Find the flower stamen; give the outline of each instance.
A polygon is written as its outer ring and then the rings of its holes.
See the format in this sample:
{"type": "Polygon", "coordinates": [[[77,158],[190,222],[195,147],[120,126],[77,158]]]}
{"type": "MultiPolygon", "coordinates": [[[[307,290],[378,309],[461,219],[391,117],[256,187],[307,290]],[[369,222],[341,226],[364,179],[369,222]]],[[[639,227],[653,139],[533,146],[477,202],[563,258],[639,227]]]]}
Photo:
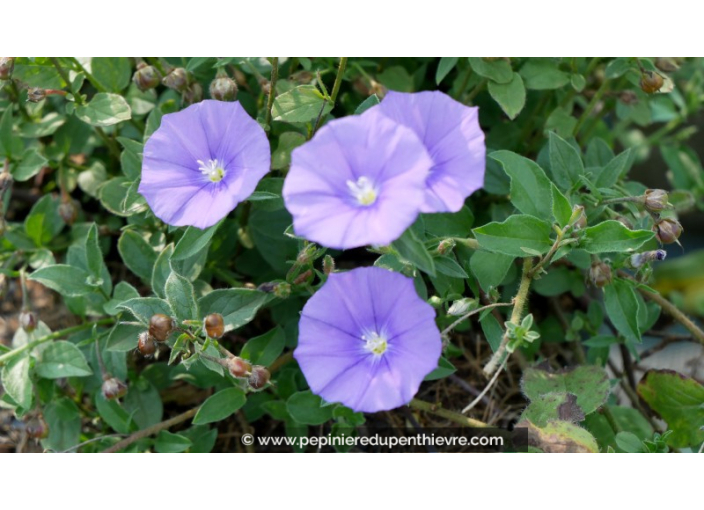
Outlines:
{"type": "Polygon", "coordinates": [[[365,176],[361,176],[356,182],[347,179],[346,183],[350,193],[358,203],[363,206],[367,206],[371,205],[376,201],[378,192],[371,180],[365,176]]]}
{"type": "Polygon", "coordinates": [[[210,181],[215,183],[221,181],[224,177],[226,173],[220,162],[216,159],[209,159],[207,163],[205,163],[201,160],[196,160],[199,165],[199,169],[210,181]]]}
{"type": "Polygon", "coordinates": [[[377,356],[383,355],[386,351],[388,347],[386,336],[382,334],[381,335],[375,332],[365,334],[361,336],[362,340],[365,340],[365,349],[371,353],[377,356]]]}

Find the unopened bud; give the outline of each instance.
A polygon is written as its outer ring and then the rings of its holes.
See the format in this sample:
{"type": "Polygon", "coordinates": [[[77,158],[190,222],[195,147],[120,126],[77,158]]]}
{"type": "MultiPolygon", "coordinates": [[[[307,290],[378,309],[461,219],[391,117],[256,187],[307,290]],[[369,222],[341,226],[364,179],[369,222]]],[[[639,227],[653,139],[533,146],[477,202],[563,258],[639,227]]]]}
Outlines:
{"type": "Polygon", "coordinates": [[[0,194],[1,194],[12,186],[13,180],[13,179],[12,175],[8,172],[1,172],[0,175],[0,194]]]}
{"type": "Polygon", "coordinates": [[[112,400],[123,397],[127,392],[127,385],[118,379],[114,377],[110,377],[104,381],[101,390],[103,397],[107,400],[112,400]]]}
{"type": "Polygon", "coordinates": [[[438,245],[437,251],[440,255],[444,255],[452,251],[456,245],[456,242],[452,239],[443,239],[438,245]]]}
{"type": "Polygon", "coordinates": [[[279,298],[285,299],[289,297],[291,293],[291,285],[287,283],[278,283],[274,289],[274,295],[279,298]]]}
{"type": "Polygon", "coordinates": [[[60,216],[67,225],[71,226],[75,222],[78,217],[78,206],[76,201],[69,199],[64,201],[59,205],[58,210],[60,216]]]}
{"type": "Polygon", "coordinates": [[[573,209],[569,224],[572,225],[575,230],[580,230],[586,228],[587,224],[587,217],[584,210],[584,207],[580,205],[576,205],[573,209]]]}
{"type": "Polygon", "coordinates": [[[638,96],[634,91],[630,90],[626,90],[619,93],[619,98],[624,104],[629,105],[633,105],[638,103],[638,96]]]}
{"type": "Polygon", "coordinates": [[[330,275],[335,269],[335,263],[333,258],[329,255],[325,255],[324,259],[323,260],[323,271],[325,275],[330,275]]]}
{"type": "Polygon", "coordinates": [[[209,91],[211,98],[221,101],[233,101],[236,97],[238,90],[237,85],[233,79],[225,75],[219,75],[211,83],[209,87],[209,91]]]}
{"type": "Polygon", "coordinates": [[[14,57],[0,57],[0,80],[9,80],[12,76],[14,68],[14,57]]]}
{"type": "Polygon", "coordinates": [[[469,311],[476,308],[477,303],[477,299],[467,298],[464,298],[454,301],[448,310],[448,315],[455,316],[460,316],[464,315],[469,311]]]}
{"type": "Polygon", "coordinates": [[[260,285],[257,289],[258,290],[265,293],[270,293],[274,292],[276,287],[279,283],[271,282],[265,282],[260,285]]]}
{"type": "Polygon", "coordinates": [[[304,265],[312,262],[313,258],[317,252],[317,248],[316,245],[311,243],[306,246],[299,252],[297,256],[296,261],[299,265],[304,265]]]}
{"type": "Polygon", "coordinates": [[[231,375],[236,378],[240,378],[249,376],[250,372],[252,371],[252,367],[250,363],[243,359],[238,357],[229,358],[227,362],[227,367],[231,375]]]}
{"type": "Polygon", "coordinates": [[[660,261],[665,260],[667,254],[664,250],[658,249],[660,250],[655,250],[641,253],[633,254],[629,259],[631,267],[635,268],[639,268],[647,263],[655,261],[660,261]]]}
{"type": "Polygon", "coordinates": [[[144,356],[148,357],[154,355],[157,348],[157,344],[154,338],[150,335],[148,331],[144,331],[138,335],[138,349],[140,353],[144,356]]]}
{"type": "Polygon", "coordinates": [[[162,342],[166,341],[169,335],[173,332],[176,327],[176,323],[172,317],[164,314],[154,314],[150,319],[148,333],[158,342],[162,342]]]}
{"type": "Polygon", "coordinates": [[[181,92],[185,91],[187,87],[189,82],[188,73],[185,68],[174,68],[162,79],[162,83],[167,87],[181,92]]]}
{"type": "Polygon", "coordinates": [[[644,205],[647,210],[651,212],[657,213],[662,211],[668,207],[668,194],[666,191],[659,189],[647,189],[643,195],[644,205]]]}
{"type": "Polygon", "coordinates": [[[297,277],[295,279],[293,283],[295,285],[303,285],[311,282],[313,278],[313,272],[310,268],[302,273],[297,277]]]}
{"type": "Polygon", "coordinates": [[[645,70],[641,76],[640,86],[643,91],[649,94],[657,93],[662,87],[664,83],[664,79],[660,74],[650,71],[645,70]]]}
{"type": "Polygon", "coordinates": [[[223,336],[225,327],[224,324],[224,320],[222,315],[218,313],[212,313],[205,317],[204,322],[204,328],[208,337],[217,339],[223,336]]]}
{"type": "Polygon", "coordinates": [[[434,295],[435,296],[431,296],[428,300],[428,303],[434,308],[438,309],[444,304],[444,300],[438,296],[434,295]]]}
{"type": "Polygon", "coordinates": [[[34,331],[38,325],[38,321],[36,315],[32,312],[25,309],[20,313],[19,318],[19,323],[22,328],[26,333],[30,333],[34,331]]]}
{"type": "Polygon", "coordinates": [[[46,95],[46,90],[38,87],[33,87],[28,89],[27,96],[27,101],[30,102],[36,103],[40,102],[45,99],[46,95]]]}
{"type": "Polygon", "coordinates": [[[48,425],[42,416],[38,416],[29,420],[25,425],[25,429],[29,438],[36,439],[43,439],[49,436],[49,429],[48,425]]]}
{"type": "Polygon", "coordinates": [[[200,102],[203,98],[203,88],[198,82],[194,82],[183,92],[182,96],[185,103],[190,104],[194,104],[200,102]]]}
{"type": "Polygon", "coordinates": [[[654,225],[653,230],[659,242],[663,244],[669,244],[677,242],[678,239],[683,231],[682,225],[677,220],[671,219],[662,219],[654,225]]]}
{"type": "Polygon", "coordinates": [[[589,271],[589,278],[593,285],[599,288],[602,288],[611,283],[612,279],[612,273],[611,268],[609,265],[602,262],[594,262],[589,271]]]}
{"type": "Polygon", "coordinates": [[[143,62],[137,65],[137,69],[133,76],[132,80],[140,91],[146,91],[157,87],[161,81],[161,76],[156,68],[143,62]]]}
{"type": "Polygon", "coordinates": [[[676,62],[672,58],[668,57],[657,57],[654,62],[654,65],[660,70],[664,72],[673,72],[678,71],[679,67],[676,62]]]}
{"type": "Polygon", "coordinates": [[[266,386],[270,379],[270,372],[265,367],[261,366],[253,366],[248,379],[248,383],[251,388],[255,390],[260,390],[266,386]]]}

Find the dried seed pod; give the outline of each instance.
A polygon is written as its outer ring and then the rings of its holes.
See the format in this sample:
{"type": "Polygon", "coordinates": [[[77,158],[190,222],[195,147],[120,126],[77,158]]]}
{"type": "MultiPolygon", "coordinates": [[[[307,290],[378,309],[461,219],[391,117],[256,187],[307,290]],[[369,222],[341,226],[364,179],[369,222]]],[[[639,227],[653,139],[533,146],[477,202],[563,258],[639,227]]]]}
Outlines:
{"type": "Polygon", "coordinates": [[[227,366],[229,371],[232,376],[238,378],[247,377],[250,373],[252,371],[252,367],[250,363],[243,359],[238,357],[229,358],[227,362],[227,366]]]}
{"type": "Polygon", "coordinates": [[[612,279],[612,273],[611,268],[608,264],[601,262],[594,262],[589,271],[589,278],[593,285],[599,288],[602,288],[611,283],[612,279]]]}
{"type": "Polygon", "coordinates": [[[36,328],[38,324],[38,320],[35,314],[29,310],[25,309],[20,312],[19,318],[19,323],[22,328],[25,332],[29,333],[33,332],[36,328]]]}
{"type": "Polygon", "coordinates": [[[660,74],[650,71],[645,70],[641,76],[640,86],[643,91],[649,94],[657,93],[662,87],[664,83],[664,79],[660,74]]]}
{"type": "Polygon", "coordinates": [[[114,377],[110,377],[105,379],[101,388],[102,396],[107,400],[111,400],[123,397],[127,392],[127,385],[120,380],[114,377]]]}
{"type": "Polygon", "coordinates": [[[25,427],[28,437],[34,439],[43,439],[49,436],[49,429],[48,425],[41,415],[36,417],[32,418],[26,423],[25,427]]]}
{"type": "Polygon", "coordinates": [[[30,102],[36,103],[40,102],[45,99],[46,95],[47,95],[46,90],[38,87],[33,87],[28,89],[27,96],[27,101],[30,102]]]}
{"type": "Polygon", "coordinates": [[[137,69],[133,76],[132,80],[141,92],[152,89],[158,86],[161,81],[161,76],[156,68],[145,63],[141,62],[137,67],[137,69]]]}
{"type": "Polygon", "coordinates": [[[217,339],[221,337],[224,333],[224,320],[222,315],[218,313],[212,313],[205,317],[204,322],[204,328],[208,337],[217,339]]]}
{"type": "Polygon", "coordinates": [[[185,68],[174,68],[162,79],[162,83],[167,87],[181,92],[185,91],[187,87],[189,82],[188,73],[185,68]]]}
{"type": "Polygon", "coordinates": [[[78,207],[76,201],[69,198],[61,203],[58,208],[59,215],[67,225],[71,226],[75,222],[78,217],[78,207]]]}
{"type": "Polygon", "coordinates": [[[12,76],[14,68],[14,63],[15,57],[0,57],[0,80],[9,80],[12,76]]]}
{"type": "Polygon", "coordinates": [[[644,205],[648,211],[658,213],[667,208],[668,204],[668,194],[665,190],[657,189],[647,189],[643,195],[644,205]]]}
{"type": "Polygon", "coordinates": [[[209,87],[209,91],[211,98],[221,101],[233,101],[236,97],[238,90],[236,82],[226,75],[219,75],[211,83],[209,87]]]}
{"type": "Polygon", "coordinates": [[[158,342],[162,342],[166,341],[169,335],[173,332],[176,327],[175,321],[170,317],[164,314],[155,314],[150,318],[149,329],[149,334],[158,342]]]}
{"type": "Polygon", "coordinates": [[[139,334],[138,341],[138,349],[140,353],[146,357],[153,356],[155,353],[157,348],[157,344],[154,338],[150,335],[148,331],[144,331],[139,334]]]}
{"type": "Polygon", "coordinates": [[[255,390],[260,390],[266,386],[270,379],[270,373],[266,367],[260,366],[253,366],[248,379],[248,383],[251,388],[255,390]]]}
{"type": "Polygon", "coordinates": [[[662,219],[655,224],[653,228],[657,239],[663,244],[667,244],[676,243],[683,231],[682,225],[675,219],[662,219]]]}

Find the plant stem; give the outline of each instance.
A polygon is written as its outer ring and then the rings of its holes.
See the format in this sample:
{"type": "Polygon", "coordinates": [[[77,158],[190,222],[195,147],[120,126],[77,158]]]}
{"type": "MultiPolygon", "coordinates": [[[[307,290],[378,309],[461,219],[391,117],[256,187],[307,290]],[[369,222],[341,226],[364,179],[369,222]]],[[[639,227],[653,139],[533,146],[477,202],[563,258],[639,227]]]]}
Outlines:
{"type": "Polygon", "coordinates": [[[267,103],[267,108],[265,120],[265,124],[267,128],[267,133],[269,132],[271,125],[272,115],[272,111],[275,95],[275,91],[276,83],[278,79],[278,57],[272,57],[272,67],[270,85],[270,89],[268,98],[267,103]]]}
{"type": "Polygon", "coordinates": [[[482,392],[469,404],[462,410],[462,413],[466,413],[475,407],[484,397],[493,386],[497,380],[501,372],[506,364],[507,358],[505,358],[498,370],[497,369],[492,378],[488,383],[482,392]]]}
{"type": "Polygon", "coordinates": [[[573,133],[575,137],[578,135],[580,130],[595,108],[596,106],[610,86],[610,82],[608,80],[604,80],[600,87],[592,98],[590,102],[580,117],[574,129],[573,133]]]}
{"type": "Polygon", "coordinates": [[[455,321],[449,326],[444,329],[441,333],[442,337],[443,336],[450,332],[454,328],[465,320],[474,315],[482,312],[486,310],[492,309],[496,307],[507,306],[511,306],[512,303],[493,303],[479,308],[471,311],[461,317],[455,321]]]}
{"type": "Polygon", "coordinates": [[[637,287],[638,291],[645,297],[661,306],[663,310],[687,329],[698,342],[704,345],[704,331],[700,328],[686,315],[676,307],[676,306],[659,294],[653,293],[641,287],[637,287]]]}
{"type": "Polygon", "coordinates": [[[478,428],[486,428],[490,426],[487,423],[474,419],[466,417],[458,413],[439,407],[436,405],[414,398],[409,404],[409,406],[422,411],[428,412],[447,419],[463,426],[478,428]]]}
{"type": "Polygon", "coordinates": [[[148,437],[185,421],[193,417],[197,413],[200,408],[200,405],[181,414],[142,430],[138,431],[126,438],[116,443],[112,446],[102,451],[102,453],[115,453],[129,446],[139,440],[148,437]]]}
{"type": "Polygon", "coordinates": [[[644,203],[644,196],[638,196],[634,197],[630,196],[625,197],[618,197],[600,201],[598,205],[607,205],[621,203],[626,203],[628,202],[642,204],[644,203]]]}
{"type": "MultiPolygon", "coordinates": [[[[337,96],[338,95],[342,80],[347,63],[348,57],[341,57],[340,62],[330,98],[332,105],[334,109],[337,96]]],[[[323,105],[323,108],[317,118],[313,129],[312,134],[315,134],[320,126],[321,122],[322,122],[325,105],[323,105]]]]}
{"type": "Polygon", "coordinates": [[[470,92],[467,97],[465,102],[468,104],[471,103],[478,93],[480,92],[486,87],[487,83],[487,79],[484,79],[478,83],[470,92]]]}
{"type": "Polygon", "coordinates": [[[622,431],[621,427],[618,424],[615,419],[615,418],[608,405],[605,405],[601,408],[600,412],[605,418],[611,427],[615,435],[622,431]]]}
{"type": "MultiPolygon", "coordinates": [[[[526,304],[531,281],[531,271],[533,267],[532,259],[529,257],[524,259],[522,277],[518,291],[513,301],[514,305],[510,319],[510,323],[519,324],[522,318],[524,308],[526,304]]],[[[501,343],[499,347],[490,360],[484,368],[484,372],[486,376],[492,375],[503,360],[510,338],[507,330],[504,334],[501,343]]]]}
{"type": "Polygon", "coordinates": [[[107,318],[92,322],[87,323],[57,331],[38,339],[30,342],[0,356],[0,366],[9,360],[26,351],[30,350],[39,345],[65,336],[91,328],[95,325],[108,325],[114,323],[114,318],[107,318]]]}

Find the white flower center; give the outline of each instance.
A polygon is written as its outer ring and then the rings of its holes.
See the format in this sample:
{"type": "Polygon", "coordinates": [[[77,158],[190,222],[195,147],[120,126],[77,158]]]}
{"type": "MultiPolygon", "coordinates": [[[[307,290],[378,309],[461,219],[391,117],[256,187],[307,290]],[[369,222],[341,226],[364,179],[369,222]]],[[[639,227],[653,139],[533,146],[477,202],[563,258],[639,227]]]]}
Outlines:
{"type": "Polygon", "coordinates": [[[346,183],[350,193],[360,205],[368,206],[374,203],[377,198],[377,190],[369,178],[362,176],[355,182],[348,179],[346,183]]]}
{"type": "Polygon", "coordinates": [[[210,159],[206,164],[201,160],[196,160],[199,165],[199,170],[212,182],[220,182],[224,177],[226,173],[220,162],[216,159],[210,159]]]}
{"type": "Polygon", "coordinates": [[[383,355],[386,351],[388,346],[386,337],[375,332],[365,334],[361,337],[365,342],[365,349],[370,352],[378,356],[383,355]]]}

